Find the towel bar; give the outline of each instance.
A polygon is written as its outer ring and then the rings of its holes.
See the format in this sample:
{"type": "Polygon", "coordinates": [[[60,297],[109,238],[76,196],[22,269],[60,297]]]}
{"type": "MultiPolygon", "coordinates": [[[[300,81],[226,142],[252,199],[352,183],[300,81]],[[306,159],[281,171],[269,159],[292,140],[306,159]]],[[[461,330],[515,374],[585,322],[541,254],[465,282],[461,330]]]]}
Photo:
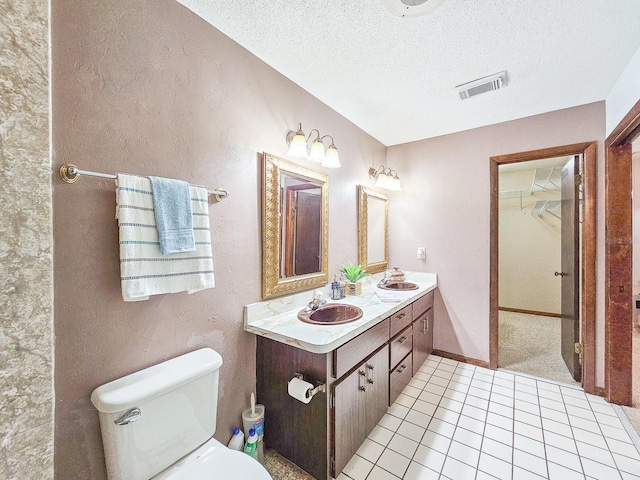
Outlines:
{"type": "MultiPolygon", "coordinates": [[[[115,179],[118,177],[114,174],[108,174],[97,172],[82,170],[78,169],[75,165],[65,163],[60,167],[59,174],[61,178],[64,182],[72,184],[77,182],[81,174],[83,175],[106,178],[115,179]]],[[[214,190],[207,190],[209,194],[213,194],[218,202],[229,196],[229,192],[219,187],[214,190]]]]}

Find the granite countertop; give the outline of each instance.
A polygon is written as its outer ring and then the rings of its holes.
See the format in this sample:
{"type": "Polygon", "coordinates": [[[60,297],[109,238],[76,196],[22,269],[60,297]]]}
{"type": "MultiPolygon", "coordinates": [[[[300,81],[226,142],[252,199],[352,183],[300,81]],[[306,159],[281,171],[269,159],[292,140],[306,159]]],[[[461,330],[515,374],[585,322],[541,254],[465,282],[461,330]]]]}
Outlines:
{"type": "Polygon", "coordinates": [[[407,272],[405,281],[416,283],[419,289],[411,291],[394,291],[384,290],[376,287],[377,283],[384,277],[384,272],[364,278],[363,293],[358,296],[348,296],[340,300],[330,300],[330,286],[317,289],[323,292],[325,299],[332,303],[344,303],[360,307],[363,312],[362,318],[350,323],[335,325],[318,325],[302,322],[297,317],[298,312],[306,306],[312,298],[314,290],[262,301],[245,306],[244,319],[246,331],[315,353],[328,353],[367,330],[437,287],[437,277],[435,273],[407,272]]]}

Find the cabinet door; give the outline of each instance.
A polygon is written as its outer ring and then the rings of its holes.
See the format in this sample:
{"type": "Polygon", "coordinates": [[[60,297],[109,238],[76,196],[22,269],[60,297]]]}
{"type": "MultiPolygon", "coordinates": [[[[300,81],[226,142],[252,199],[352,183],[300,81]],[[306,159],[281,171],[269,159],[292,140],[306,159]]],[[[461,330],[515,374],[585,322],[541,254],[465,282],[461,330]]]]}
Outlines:
{"type": "Polygon", "coordinates": [[[431,308],[414,321],[413,326],[413,376],[417,372],[433,349],[433,309],[431,308]]]}
{"type": "Polygon", "coordinates": [[[353,372],[337,382],[333,387],[335,406],[333,410],[332,452],[332,475],[336,478],[385,413],[387,409],[388,387],[388,347],[386,344],[380,351],[357,367],[353,372]]]}

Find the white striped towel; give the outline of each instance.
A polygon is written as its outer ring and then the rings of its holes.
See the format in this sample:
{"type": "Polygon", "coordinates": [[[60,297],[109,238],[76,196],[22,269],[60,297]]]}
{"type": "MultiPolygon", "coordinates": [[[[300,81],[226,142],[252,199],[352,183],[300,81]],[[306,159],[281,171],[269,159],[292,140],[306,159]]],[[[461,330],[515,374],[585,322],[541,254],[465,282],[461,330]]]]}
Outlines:
{"type": "Polygon", "coordinates": [[[214,287],[214,281],[208,209],[208,191],[202,187],[190,185],[194,234],[196,251],[166,255],[161,254],[153,207],[153,200],[150,181],[147,177],[125,174],[117,174],[116,185],[116,216],[118,220],[121,281],[122,294],[124,301],[134,301],[147,300],[150,295],[183,292],[191,293],[214,287]]]}

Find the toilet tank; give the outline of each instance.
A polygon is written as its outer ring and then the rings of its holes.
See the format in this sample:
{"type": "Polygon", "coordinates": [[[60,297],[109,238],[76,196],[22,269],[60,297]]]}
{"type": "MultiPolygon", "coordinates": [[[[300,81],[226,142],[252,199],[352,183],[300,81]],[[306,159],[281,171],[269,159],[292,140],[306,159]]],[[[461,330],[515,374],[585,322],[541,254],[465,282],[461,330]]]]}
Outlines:
{"type": "Polygon", "coordinates": [[[223,363],[220,354],[209,348],[204,348],[175,358],[104,384],[93,391],[91,401],[98,410],[108,475],[109,480],[147,480],[178,460],[212,437],[216,428],[216,421],[219,369],[223,363]]]}

